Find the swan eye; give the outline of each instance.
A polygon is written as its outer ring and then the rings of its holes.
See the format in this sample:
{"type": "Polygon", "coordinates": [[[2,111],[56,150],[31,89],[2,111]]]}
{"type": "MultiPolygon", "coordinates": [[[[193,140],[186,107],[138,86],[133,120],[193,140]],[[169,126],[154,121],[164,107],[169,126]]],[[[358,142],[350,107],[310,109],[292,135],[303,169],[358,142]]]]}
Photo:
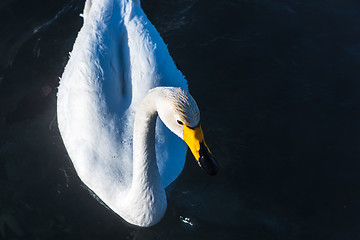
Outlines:
{"type": "Polygon", "coordinates": [[[177,123],[181,125],[184,125],[182,124],[184,123],[179,120],[177,120],[177,123]]]}

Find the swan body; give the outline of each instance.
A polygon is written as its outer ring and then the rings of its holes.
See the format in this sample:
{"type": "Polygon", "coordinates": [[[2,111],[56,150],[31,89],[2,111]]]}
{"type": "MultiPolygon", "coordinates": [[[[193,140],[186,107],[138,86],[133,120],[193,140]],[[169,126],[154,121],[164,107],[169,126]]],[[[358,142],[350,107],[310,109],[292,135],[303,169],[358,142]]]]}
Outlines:
{"type": "Polygon", "coordinates": [[[188,92],[187,82],[175,65],[163,41],[140,7],[139,1],[125,0],[86,0],[83,14],[84,23],[74,44],[70,58],[62,76],[58,90],[57,111],[59,129],[65,146],[80,179],[112,210],[130,223],[140,226],[151,226],[160,221],[166,210],[166,200],[165,189],[183,170],[187,147],[183,140],[186,134],[194,146],[192,152],[199,151],[203,136],[199,126],[200,116],[196,103],[188,92]],[[161,121],[157,120],[159,115],[161,121]]]}

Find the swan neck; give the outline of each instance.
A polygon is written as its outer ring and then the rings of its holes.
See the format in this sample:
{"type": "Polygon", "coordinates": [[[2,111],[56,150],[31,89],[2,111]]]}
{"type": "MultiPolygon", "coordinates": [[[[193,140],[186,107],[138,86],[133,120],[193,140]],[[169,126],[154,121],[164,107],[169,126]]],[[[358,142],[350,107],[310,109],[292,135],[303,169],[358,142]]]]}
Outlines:
{"type": "Polygon", "coordinates": [[[155,144],[155,127],[156,123],[157,113],[152,107],[149,103],[142,103],[138,109],[136,114],[135,121],[133,139],[133,181],[135,181],[141,177],[147,179],[151,177],[151,174],[158,172],[156,161],[155,144]]]}
{"type": "Polygon", "coordinates": [[[156,120],[158,115],[156,107],[156,95],[149,93],[145,97],[140,104],[136,113],[134,126],[133,143],[133,173],[132,188],[137,186],[144,189],[156,189],[156,191],[164,191],[162,185],[156,159],[155,144],[155,132],[156,120]]]}
{"type": "Polygon", "coordinates": [[[150,226],[160,221],[164,215],[167,207],[166,196],[162,183],[156,160],[155,145],[155,128],[157,116],[158,114],[156,108],[156,95],[150,93],[143,99],[138,108],[135,116],[133,140],[133,174],[131,187],[127,196],[125,207],[127,209],[131,209],[131,211],[124,214],[124,218],[129,222],[139,226],[150,226]]]}

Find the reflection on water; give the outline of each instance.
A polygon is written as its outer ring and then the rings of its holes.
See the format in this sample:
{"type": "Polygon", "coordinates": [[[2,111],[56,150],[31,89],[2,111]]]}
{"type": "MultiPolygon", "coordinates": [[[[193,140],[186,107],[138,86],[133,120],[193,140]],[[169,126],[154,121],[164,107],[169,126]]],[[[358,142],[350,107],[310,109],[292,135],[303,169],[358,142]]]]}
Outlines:
{"type": "Polygon", "coordinates": [[[266,0],[246,1],[178,0],[174,1],[156,0],[142,0],[142,6],[167,43],[175,62],[188,79],[190,90],[200,106],[205,133],[209,146],[221,165],[219,176],[211,178],[201,171],[189,155],[183,174],[167,189],[168,208],[165,218],[156,226],[144,229],[131,226],[100,204],[79,180],[66,153],[56,125],[56,94],[58,82],[82,21],[79,15],[82,11],[83,1],[75,0],[47,1],[6,0],[0,3],[0,91],[0,238],[12,239],[221,239],[359,239],[360,194],[358,173],[360,169],[359,156],[360,129],[358,124],[360,115],[359,82],[360,4],[354,1],[270,1],[266,0]]]}

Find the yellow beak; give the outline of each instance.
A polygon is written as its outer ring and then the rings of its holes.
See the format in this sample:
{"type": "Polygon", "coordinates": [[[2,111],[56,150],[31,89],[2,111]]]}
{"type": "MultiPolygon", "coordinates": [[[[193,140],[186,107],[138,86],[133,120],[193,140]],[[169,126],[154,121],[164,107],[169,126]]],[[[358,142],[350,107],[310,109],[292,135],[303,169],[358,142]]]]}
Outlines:
{"type": "Polygon", "coordinates": [[[190,128],[184,124],[183,127],[184,128],[183,137],[184,140],[187,144],[198,163],[200,167],[202,167],[207,173],[211,175],[215,175],[217,173],[218,167],[218,166],[210,151],[205,142],[203,132],[200,124],[197,128],[190,128]]]}

